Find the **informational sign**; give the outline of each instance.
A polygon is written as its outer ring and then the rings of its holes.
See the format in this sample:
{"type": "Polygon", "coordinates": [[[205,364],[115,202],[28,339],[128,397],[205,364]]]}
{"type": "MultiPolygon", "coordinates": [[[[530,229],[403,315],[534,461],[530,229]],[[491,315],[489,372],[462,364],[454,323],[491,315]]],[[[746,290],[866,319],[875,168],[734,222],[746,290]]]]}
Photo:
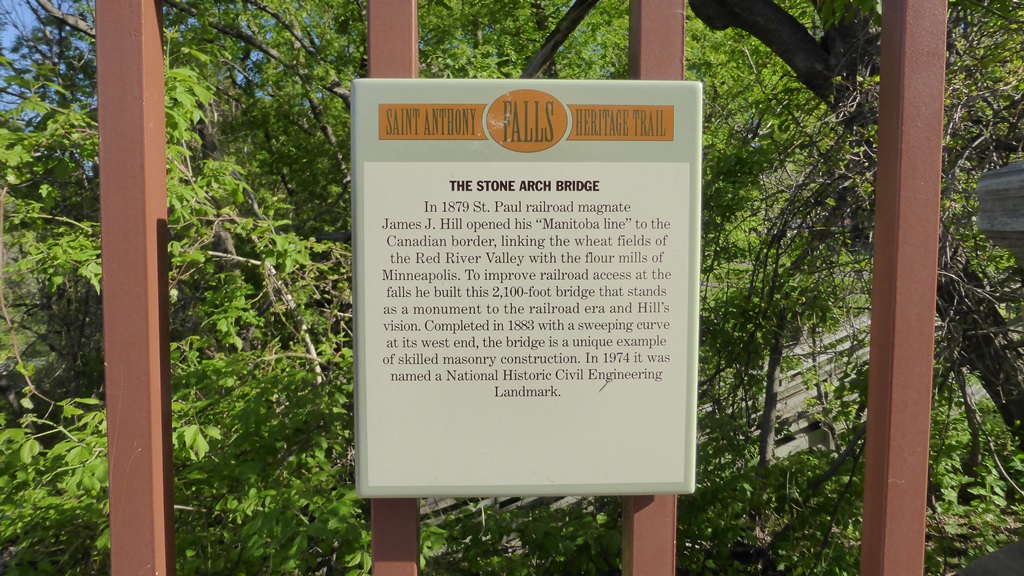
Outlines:
{"type": "Polygon", "coordinates": [[[353,87],[354,253],[357,450],[357,492],[369,497],[688,493],[695,485],[700,189],[701,88],[690,82],[356,80],[353,87]]]}

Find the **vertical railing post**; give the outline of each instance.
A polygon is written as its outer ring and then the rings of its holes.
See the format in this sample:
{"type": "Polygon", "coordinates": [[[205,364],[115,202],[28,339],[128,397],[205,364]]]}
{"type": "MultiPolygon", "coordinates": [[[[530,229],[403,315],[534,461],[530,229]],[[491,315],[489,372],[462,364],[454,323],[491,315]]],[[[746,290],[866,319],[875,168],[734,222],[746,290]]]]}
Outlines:
{"type": "Polygon", "coordinates": [[[98,0],[96,11],[102,263],[103,267],[102,294],[109,479],[112,575],[117,576],[174,575],[173,499],[169,375],[166,156],[164,102],[164,69],[161,34],[161,1],[153,0],[130,2],[98,0]]]}
{"type": "Polygon", "coordinates": [[[923,573],[938,247],[946,34],[946,0],[887,0],[883,2],[878,165],[868,402],[868,421],[861,561],[862,576],[903,576],[923,573]]]}
{"type": "Polygon", "coordinates": [[[684,80],[685,44],[685,0],[630,0],[629,29],[629,75],[631,79],[648,80],[684,80]]]}
{"type": "MultiPolygon", "coordinates": [[[[368,19],[368,75],[374,78],[417,78],[419,69],[418,48],[419,41],[417,4],[415,0],[369,0],[367,5],[368,19]]],[[[375,499],[371,499],[371,542],[372,572],[374,576],[417,576],[419,569],[419,504],[416,498],[375,499]]]]}
{"type": "MultiPolygon", "coordinates": [[[[684,48],[685,0],[630,0],[629,71],[631,79],[654,80],[682,80],[684,76],[684,48]]],[[[625,498],[623,510],[623,574],[627,576],[668,576],[676,574],[677,497],[673,495],[651,496],[630,496],[625,498]]]]}
{"type": "Polygon", "coordinates": [[[368,76],[374,78],[417,78],[419,69],[418,45],[419,39],[417,6],[415,0],[369,0],[367,7],[368,27],[368,76]]]}

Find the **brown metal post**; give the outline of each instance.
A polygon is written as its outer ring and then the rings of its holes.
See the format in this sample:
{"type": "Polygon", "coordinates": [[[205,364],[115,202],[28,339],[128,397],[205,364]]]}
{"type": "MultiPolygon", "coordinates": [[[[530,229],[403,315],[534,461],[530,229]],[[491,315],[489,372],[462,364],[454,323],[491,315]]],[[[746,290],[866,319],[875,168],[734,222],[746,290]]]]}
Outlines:
{"type": "Polygon", "coordinates": [[[374,78],[417,78],[419,69],[418,46],[419,39],[417,6],[415,0],[369,0],[367,6],[368,28],[368,76],[374,78]]]}
{"type": "Polygon", "coordinates": [[[371,498],[371,541],[372,575],[377,576],[417,576],[419,567],[419,507],[417,498],[371,498]]]}
{"type": "Polygon", "coordinates": [[[104,334],[112,573],[116,576],[174,575],[173,494],[170,424],[169,354],[167,308],[167,219],[164,78],[159,0],[128,1],[98,0],[96,11],[100,154],[103,329],[104,334]]]}
{"type": "Polygon", "coordinates": [[[684,80],[685,39],[685,0],[630,0],[629,39],[629,75],[631,79],[652,80],[684,80]]]}
{"type": "Polygon", "coordinates": [[[655,496],[629,496],[624,499],[623,516],[623,576],[665,576],[674,575],[676,570],[677,495],[657,495],[655,496]]]}
{"type": "Polygon", "coordinates": [[[933,361],[939,219],[947,5],[945,0],[886,0],[883,4],[878,168],[870,360],[869,365],[868,422],[861,562],[862,576],[904,576],[923,573],[927,478],[933,361]]]}
{"type": "MultiPolygon", "coordinates": [[[[418,48],[419,41],[417,4],[415,0],[369,0],[367,5],[368,27],[368,73],[371,78],[417,78],[419,69],[418,48]]],[[[377,576],[417,576],[419,569],[419,501],[415,498],[377,499],[371,499],[371,539],[372,575],[377,576]]]]}
{"type": "MultiPolygon", "coordinates": [[[[684,54],[685,0],[630,0],[629,71],[631,78],[646,80],[682,80],[684,76],[684,54]]],[[[624,499],[623,518],[623,575],[628,576],[671,576],[676,572],[677,497],[673,495],[652,496],[629,496],[624,499]]]]}

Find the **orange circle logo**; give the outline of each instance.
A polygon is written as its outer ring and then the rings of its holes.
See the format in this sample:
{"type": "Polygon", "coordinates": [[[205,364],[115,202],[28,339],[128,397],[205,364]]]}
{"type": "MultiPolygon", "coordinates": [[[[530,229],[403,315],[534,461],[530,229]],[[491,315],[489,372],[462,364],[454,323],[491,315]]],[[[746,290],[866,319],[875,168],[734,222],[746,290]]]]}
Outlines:
{"type": "Polygon", "coordinates": [[[515,90],[501,96],[492,102],[486,116],[487,129],[492,139],[504,148],[518,152],[536,152],[545,150],[553,146],[561,140],[568,128],[568,116],[562,103],[550,94],[535,90],[515,90]]]}

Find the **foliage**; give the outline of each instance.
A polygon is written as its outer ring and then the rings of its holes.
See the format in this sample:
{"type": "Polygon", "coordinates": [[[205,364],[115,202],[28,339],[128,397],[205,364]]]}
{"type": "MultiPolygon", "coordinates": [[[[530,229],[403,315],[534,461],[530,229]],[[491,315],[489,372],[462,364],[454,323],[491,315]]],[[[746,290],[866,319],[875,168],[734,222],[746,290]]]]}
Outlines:
{"type": "Polygon", "coordinates": [[[109,573],[109,533],[106,520],[108,509],[107,498],[106,423],[103,410],[98,401],[89,397],[52,403],[49,411],[41,417],[26,415],[19,424],[5,422],[0,437],[0,515],[0,541],[11,548],[5,551],[5,568],[8,574],[109,573]]]}
{"type": "MultiPolygon", "coordinates": [[[[178,554],[183,573],[312,573],[327,566],[343,566],[364,573],[368,535],[359,519],[365,517],[365,505],[353,497],[351,453],[351,351],[347,344],[351,309],[347,281],[349,255],[344,246],[315,241],[310,224],[292,224],[295,209],[277,188],[260,188],[243,178],[246,168],[203,143],[195,126],[209,122],[217,88],[204,79],[202,65],[211,59],[183,47],[189,65],[166,70],[174,400],[173,404],[178,554]],[[229,234],[229,247],[215,245],[218,234],[229,234]]],[[[99,247],[94,96],[69,94],[92,89],[90,84],[70,86],[46,66],[33,65],[23,54],[23,61],[3,60],[8,93],[20,96],[20,105],[4,110],[0,131],[5,179],[4,290],[12,329],[4,333],[6,395],[19,400],[4,414],[2,531],[4,573],[101,573],[109,570],[106,495],[105,423],[102,403],[102,358],[99,348],[99,247]],[[51,93],[78,104],[60,108],[51,93]]]]}
{"type": "Polygon", "coordinates": [[[621,541],[619,535],[621,505],[617,499],[598,498],[558,502],[557,497],[532,501],[521,501],[503,510],[499,508],[497,499],[487,499],[469,503],[453,514],[440,515],[432,519],[429,533],[435,542],[429,550],[437,550],[426,562],[426,574],[505,574],[510,575],[559,574],[603,575],[620,573],[621,541]]]}
{"type": "MultiPolygon", "coordinates": [[[[350,272],[348,245],[350,173],[348,83],[366,74],[365,3],[336,0],[302,4],[285,0],[167,0],[165,19],[174,460],[178,570],[183,574],[367,574],[370,566],[367,503],[354,497],[350,272]]],[[[678,571],[685,574],[849,574],[858,573],[874,178],[877,138],[879,7],[873,0],[778,1],[835,62],[829,91],[816,90],[760,37],[692,17],[687,21],[687,73],[705,84],[705,172],[703,228],[699,486],[696,494],[680,498],[678,571]],[[804,436],[817,445],[790,452],[804,436]]],[[[101,329],[95,69],[91,37],[31,7],[39,20],[0,13],[7,36],[0,55],[0,303],[5,321],[0,338],[0,574],[90,574],[110,571],[101,329]]],[[[1020,387],[1020,267],[973,228],[974,187],[981,172],[1022,158],[1020,20],[1018,2],[951,2],[942,245],[928,529],[928,573],[945,573],[1019,535],[1024,514],[1022,436],[992,392],[993,361],[1020,387]]],[[[426,516],[420,531],[426,574],[615,574],[621,570],[620,501],[612,497],[532,501],[501,507],[496,499],[462,501],[426,516]]],[[[426,0],[420,4],[422,77],[515,78],[568,7],[568,2],[426,0]]],[[[612,2],[597,4],[542,75],[554,78],[622,78],[626,76],[627,8],[612,2]]],[[[55,7],[91,27],[91,3],[65,0],[55,7]]]]}
{"type": "Polygon", "coordinates": [[[996,550],[1018,540],[1024,517],[1024,493],[1020,482],[1024,475],[1024,457],[1014,448],[1012,438],[1005,429],[997,426],[998,416],[991,401],[983,398],[975,407],[973,399],[968,402],[968,412],[952,414],[951,409],[960,390],[951,390],[946,399],[945,413],[937,405],[933,425],[936,430],[933,440],[930,476],[933,496],[930,503],[928,572],[944,573],[956,568],[960,561],[973,559],[996,550]],[[972,461],[971,454],[978,448],[970,445],[980,439],[987,457],[972,461]],[[975,437],[979,432],[970,429],[971,410],[979,412],[980,438],[975,437]],[[985,527],[979,534],[977,526],[985,527]]]}

